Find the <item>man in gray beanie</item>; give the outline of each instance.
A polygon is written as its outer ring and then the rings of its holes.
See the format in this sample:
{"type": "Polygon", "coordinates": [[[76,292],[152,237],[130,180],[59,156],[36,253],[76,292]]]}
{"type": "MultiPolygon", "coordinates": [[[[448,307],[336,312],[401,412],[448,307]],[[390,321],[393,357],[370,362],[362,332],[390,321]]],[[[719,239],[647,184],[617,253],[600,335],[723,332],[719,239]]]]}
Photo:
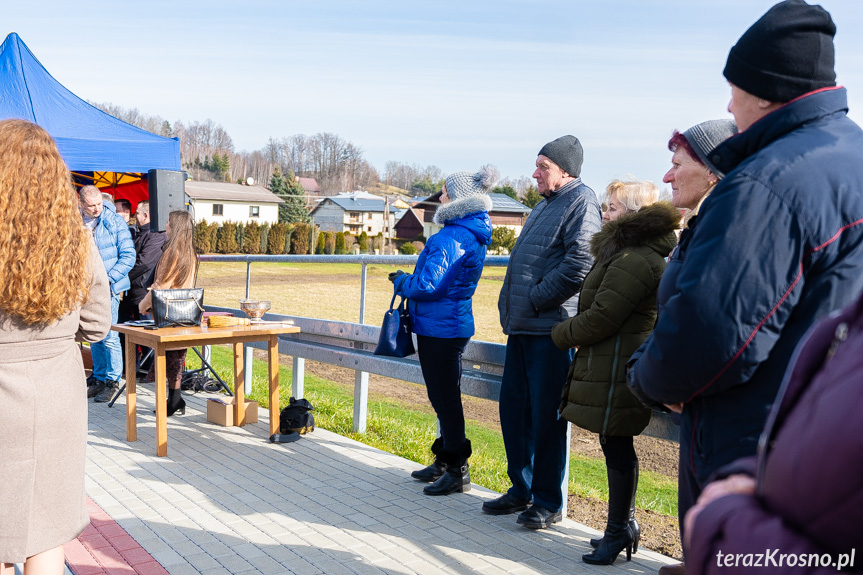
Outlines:
{"type": "Polygon", "coordinates": [[[539,192],[546,198],[533,209],[512,251],[498,303],[502,328],[508,339],[499,402],[501,425],[507,457],[507,471],[513,486],[499,498],[484,502],[483,512],[496,515],[520,512],[517,522],[531,529],[545,528],[561,519],[564,500],[561,486],[566,458],[566,423],[557,412],[571,357],[571,350],[558,350],[551,338],[551,327],[577,313],[577,294],[593,262],[588,241],[601,228],[601,208],[594,191],[582,183],[580,177],[584,151],[577,138],[568,134],[543,146],[538,155],[534,174],[539,192]]]}
{"type": "MultiPolygon", "coordinates": [[[[737,531],[728,518],[749,517],[758,522],[746,508],[748,499],[720,496],[755,489],[749,478],[710,485],[709,500],[698,500],[707,483],[728,473],[719,469],[734,464],[736,472],[751,476],[752,459],[767,417],[795,349],[809,327],[832,311],[850,304],[863,288],[863,131],[847,117],[846,89],[836,86],[833,65],[834,22],[827,11],[799,0],[788,0],[775,5],[745,33],[730,51],[724,73],[733,88],[730,108],[740,132],[707,153],[708,160],[724,175],[702,205],[697,221],[681,237],[674,267],[670,263],[658,290],[664,302],[654,332],[628,364],[628,384],[648,405],[681,413],[679,488],[679,505],[684,541],[688,573],[706,573],[718,550],[733,556],[747,537],[724,538],[719,534],[737,531]]],[[[834,437],[830,441],[841,442],[852,438],[834,437]]]]}

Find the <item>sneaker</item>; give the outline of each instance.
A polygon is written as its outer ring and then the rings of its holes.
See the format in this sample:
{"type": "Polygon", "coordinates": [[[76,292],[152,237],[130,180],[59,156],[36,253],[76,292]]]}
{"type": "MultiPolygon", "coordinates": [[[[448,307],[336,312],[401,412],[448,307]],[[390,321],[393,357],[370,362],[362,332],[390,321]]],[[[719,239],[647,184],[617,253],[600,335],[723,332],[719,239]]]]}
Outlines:
{"type": "Polygon", "coordinates": [[[87,393],[87,398],[92,398],[98,395],[105,387],[105,381],[93,379],[93,385],[88,382],[87,393]]]}
{"type": "Polygon", "coordinates": [[[100,403],[103,402],[109,402],[117,391],[119,386],[119,382],[115,380],[113,381],[107,381],[103,382],[104,386],[102,390],[94,396],[94,402],[100,403]]]}

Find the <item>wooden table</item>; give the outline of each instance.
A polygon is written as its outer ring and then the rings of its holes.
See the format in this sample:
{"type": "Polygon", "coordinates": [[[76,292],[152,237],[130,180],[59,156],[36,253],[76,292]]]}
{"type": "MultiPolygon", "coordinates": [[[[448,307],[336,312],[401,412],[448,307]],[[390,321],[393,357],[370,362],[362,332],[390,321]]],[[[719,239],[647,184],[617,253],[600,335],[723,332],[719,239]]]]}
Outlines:
{"type": "Polygon", "coordinates": [[[268,341],[270,436],[279,430],[278,335],[299,332],[300,328],[290,325],[265,324],[246,326],[216,327],[210,328],[206,326],[166,328],[151,330],[116,323],[111,329],[125,335],[127,441],[137,441],[136,396],[136,344],[154,349],[154,360],[156,407],[156,451],[158,456],[167,456],[167,408],[165,351],[205,345],[233,344],[234,360],[235,403],[233,416],[234,424],[241,426],[245,424],[244,374],[243,343],[258,341],[268,341]]]}

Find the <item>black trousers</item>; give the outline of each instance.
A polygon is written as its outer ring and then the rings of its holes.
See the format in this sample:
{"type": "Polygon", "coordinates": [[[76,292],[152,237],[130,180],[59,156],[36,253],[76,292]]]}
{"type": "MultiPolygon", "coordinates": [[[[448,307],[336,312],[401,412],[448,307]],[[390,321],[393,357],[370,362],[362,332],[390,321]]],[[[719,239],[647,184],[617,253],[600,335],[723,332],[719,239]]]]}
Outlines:
{"type": "Polygon", "coordinates": [[[633,436],[606,436],[603,441],[602,436],[600,439],[601,446],[606,460],[607,467],[622,472],[626,472],[634,469],[637,464],[638,459],[634,447],[633,436]]]}
{"type": "Polygon", "coordinates": [[[417,350],[429,400],[440,422],[440,428],[445,451],[458,451],[466,441],[464,415],[461,394],[460,382],[462,371],[461,361],[464,350],[470,338],[439,338],[417,335],[418,350],[417,350]]]}

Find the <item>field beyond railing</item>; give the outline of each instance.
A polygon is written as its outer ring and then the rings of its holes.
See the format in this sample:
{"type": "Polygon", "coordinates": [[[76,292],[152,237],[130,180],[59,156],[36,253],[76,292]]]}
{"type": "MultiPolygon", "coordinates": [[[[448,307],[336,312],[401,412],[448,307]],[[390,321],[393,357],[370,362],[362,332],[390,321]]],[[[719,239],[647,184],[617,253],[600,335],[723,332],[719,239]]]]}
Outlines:
{"type": "MultiPolygon", "coordinates": [[[[205,304],[236,309],[239,299],[249,297],[272,301],[271,313],[331,320],[379,325],[392,297],[392,285],[387,278],[389,273],[398,269],[411,272],[419,256],[390,256],[358,255],[354,256],[312,255],[253,256],[247,255],[201,255],[197,286],[205,288],[205,304]]],[[[483,274],[473,298],[473,307],[477,332],[473,339],[505,344],[505,336],[500,328],[497,301],[508,261],[508,256],[488,256],[483,274]]]]}

